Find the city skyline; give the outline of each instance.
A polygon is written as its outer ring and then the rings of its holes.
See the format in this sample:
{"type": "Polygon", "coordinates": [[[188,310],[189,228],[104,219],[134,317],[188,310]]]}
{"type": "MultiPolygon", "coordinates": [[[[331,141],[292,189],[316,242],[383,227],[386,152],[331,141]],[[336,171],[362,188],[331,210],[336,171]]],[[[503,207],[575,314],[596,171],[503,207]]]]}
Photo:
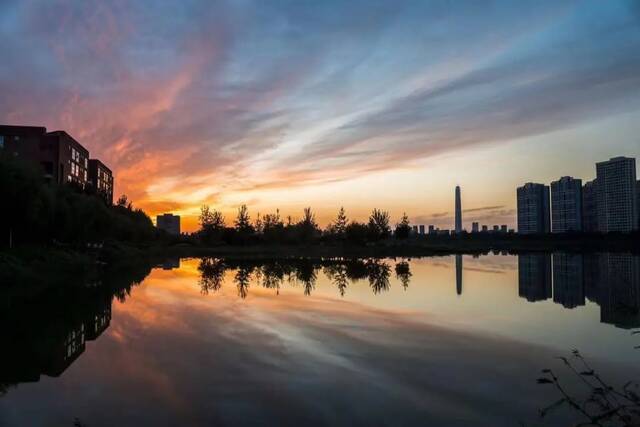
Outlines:
{"type": "Polygon", "coordinates": [[[636,90],[640,80],[638,7],[634,2],[549,2],[523,6],[505,2],[496,8],[474,3],[445,4],[417,2],[402,4],[359,2],[286,5],[275,3],[169,3],[151,8],[143,1],[130,6],[89,2],[44,4],[11,1],[0,4],[4,65],[0,73],[0,119],[2,123],[65,129],[114,171],[116,196],[123,194],[152,216],[167,212],[181,216],[184,231],[195,231],[200,205],[208,204],[232,220],[239,205],[246,202],[253,216],[276,211],[299,218],[304,207],[311,204],[321,225],[329,223],[343,204],[350,218],[364,220],[374,207],[389,211],[395,223],[406,210],[411,222],[453,229],[454,207],[451,189],[458,185],[465,189],[463,227],[469,230],[472,223],[516,225],[514,189],[524,182],[551,182],[566,175],[589,181],[595,178],[595,163],[615,156],[640,157],[640,96],[636,90]]]}

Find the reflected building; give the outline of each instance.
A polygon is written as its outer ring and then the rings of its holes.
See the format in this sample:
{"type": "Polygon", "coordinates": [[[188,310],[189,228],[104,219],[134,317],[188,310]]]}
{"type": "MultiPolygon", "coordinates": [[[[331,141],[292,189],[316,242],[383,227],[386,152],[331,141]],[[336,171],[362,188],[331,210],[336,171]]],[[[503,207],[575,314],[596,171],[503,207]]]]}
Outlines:
{"type": "Polygon", "coordinates": [[[611,324],[617,327],[628,329],[640,327],[640,257],[623,253],[606,253],[599,256],[599,266],[600,272],[599,276],[601,290],[598,303],[601,308],[601,322],[611,324]]]}
{"type": "Polygon", "coordinates": [[[553,253],[553,301],[564,306],[566,308],[573,308],[585,305],[585,297],[583,275],[583,258],[582,254],[559,253],[553,253]]]}
{"type": "Polygon", "coordinates": [[[551,257],[549,254],[520,254],[518,260],[519,296],[531,302],[548,300],[552,296],[551,257]]]}
{"type": "Polygon", "coordinates": [[[461,254],[456,254],[455,257],[456,280],[456,289],[457,295],[461,295],[462,294],[462,290],[463,282],[462,284],[463,268],[463,259],[461,254]]]}

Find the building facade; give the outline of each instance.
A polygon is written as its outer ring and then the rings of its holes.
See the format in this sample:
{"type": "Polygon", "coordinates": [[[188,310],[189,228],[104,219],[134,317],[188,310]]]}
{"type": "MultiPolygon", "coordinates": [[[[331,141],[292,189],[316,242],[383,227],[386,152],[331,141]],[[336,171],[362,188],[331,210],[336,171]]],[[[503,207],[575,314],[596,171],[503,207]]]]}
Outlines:
{"type": "Polygon", "coordinates": [[[551,225],[553,233],[564,233],[574,231],[578,232],[583,230],[582,217],[582,180],[566,176],[554,181],[550,184],[551,200],[551,225]]]}
{"type": "Polygon", "coordinates": [[[589,232],[593,233],[598,231],[598,222],[597,199],[597,182],[595,179],[585,183],[582,189],[582,228],[584,232],[589,232]]]}
{"type": "Polygon", "coordinates": [[[599,231],[606,233],[611,232],[629,232],[638,229],[638,213],[636,171],[635,158],[617,157],[596,164],[598,225],[599,231]]]}
{"type": "Polygon", "coordinates": [[[94,190],[97,194],[104,198],[109,205],[113,204],[113,178],[112,171],[98,159],[89,159],[88,175],[88,183],[94,190]]]}
{"type": "Polygon", "coordinates": [[[175,215],[167,213],[168,214],[158,215],[156,218],[156,226],[157,228],[165,231],[169,234],[174,235],[180,235],[180,216],[175,215]]]}
{"type": "Polygon", "coordinates": [[[23,159],[41,167],[45,180],[51,182],[59,184],[71,183],[84,189],[88,183],[89,173],[89,151],[66,132],[62,131],[47,132],[46,128],[30,126],[14,126],[0,125],[0,149],[3,155],[9,155],[23,159]]]}
{"type": "Polygon", "coordinates": [[[517,214],[518,232],[522,234],[537,234],[548,233],[550,229],[549,187],[542,184],[532,183],[528,183],[517,189],[517,214]]]}

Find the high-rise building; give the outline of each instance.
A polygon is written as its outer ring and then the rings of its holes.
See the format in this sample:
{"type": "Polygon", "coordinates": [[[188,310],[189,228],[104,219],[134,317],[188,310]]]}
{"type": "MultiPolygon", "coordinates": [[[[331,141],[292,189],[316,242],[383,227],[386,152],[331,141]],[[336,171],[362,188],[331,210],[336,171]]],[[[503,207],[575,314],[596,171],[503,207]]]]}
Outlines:
{"type": "Polygon", "coordinates": [[[522,234],[537,234],[548,233],[550,229],[549,194],[549,187],[542,184],[532,183],[528,183],[517,189],[517,212],[518,232],[522,234]]]}
{"type": "Polygon", "coordinates": [[[597,232],[598,230],[597,194],[597,182],[595,179],[585,183],[582,189],[582,223],[584,232],[597,232]]]}
{"type": "Polygon", "coordinates": [[[420,226],[419,224],[419,233],[420,235],[424,235],[425,233],[425,225],[421,224],[420,226]]]}
{"type": "Polygon", "coordinates": [[[472,233],[478,233],[479,231],[479,223],[477,222],[473,222],[472,225],[472,233]]]}
{"type": "Polygon", "coordinates": [[[598,226],[600,232],[629,232],[638,229],[638,213],[636,181],[636,167],[634,158],[616,157],[607,161],[596,163],[597,183],[597,194],[598,226]]]}
{"type": "Polygon", "coordinates": [[[175,215],[168,213],[156,216],[156,227],[163,230],[172,235],[180,235],[180,216],[175,215]]]}
{"type": "Polygon", "coordinates": [[[482,225],[482,232],[488,232],[488,226],[486,225],[482,225]]]}
{"type": "Polygon", "coordinates": [[[462,233],[462,216],[461,197],[461,193],[460,186],[456,186],[455,191],[455,233],[462,233]]]}
{"type": "Polygon", "coordinates": [[[434,225],[429,225],[428,228],[428,234],[433,234],[435,233],[435,229],[434,225]]]}
{"type": "Polygon", "coordinates": [[[106,202],[110,205],[113,203],[113,176],[111,170],[98,159],[90,159],[88,172],[89,176],[88,180],[90,185],[97,194],[104,198],[106,202]]]}
{"type": "Polygon", "coordinates": [[[582,231],[582,180],[566,176],[556,181],[551,182],[550,188],[551,194],[551,224],[553,233],[564,233],[572,231],[582,231]]]}

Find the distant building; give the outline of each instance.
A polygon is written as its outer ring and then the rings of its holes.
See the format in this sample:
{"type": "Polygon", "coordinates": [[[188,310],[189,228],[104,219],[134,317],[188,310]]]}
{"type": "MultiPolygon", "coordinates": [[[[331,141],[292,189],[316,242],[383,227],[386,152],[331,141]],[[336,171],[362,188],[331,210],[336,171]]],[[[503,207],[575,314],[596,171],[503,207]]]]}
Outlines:
{"type": "Polygon", "coordinates": [[[418,227],[417,225],[413,225],[411,228],[412,234],[417,235],[418,233],[418,227]]]}
{"type": "Polygon", "coordinates": [[[597,182],[597,203],[599,232],[628,232],[638,229],[638,214],[636,172],[635,158],[617,157],[596,164],[597,182]]]}
{"type": "Polygon", "coordinates": [[[537,234],[548,233],[550,229],[549,194],[549,187],[542,184],[532,183],[528,183],[517,189],[517,212],[518,232],[522,234],[537,234]]]}
{"type": "Polygon", "coordinates": [[[462,232],[462,218],[461,195],[461,191],[459,186],[455,186],[455,233],[457,234],[462,232]]]}
{"type": "Polygon", "coordinates": [[[551,196],[551,227],[553,233],[564,233],[572,231],[582,231],[582,180],[566,176],[556,181],[551,182],[550,188],[551,196]]]}
{"type": "Polygon", "coordinates": [[[478,233],[479,231],[479,223],[477,222],[473,222],[472,225],[472,233],[478,233]]]}
{"type": "Polygon", "coordinates": [[[583,258],[581,254],[553,253],[553,298],[554,302],[562,305],[567,308],[572,308],[585,305],[585,294],[583,274],[583,258]]]}
{"type": "Polygon", "coordinates": [[[547,254],[522,254],[518,256],[518,273],[519,283],[518,288],[519,296],[531,302],[542,301],[551,298],[552,292],[551,256],[547,254]]]}
{"type": "Polygon", "coordinates": [[[486,225],[482,225],[482,232],[488,232],[488,226],[486,225]]]}
{"type": "Polygon", "coordinates": [[[109,204],[113,204],[113,176],[111,170],[98,159],[89,159],[89,185],[93,187],[97,194],[101,195],[109,204]]]}
{"type": "Polygon", "coordinates": [[[180,235],[180,216],[175,215],[167,213],[168,214],[158,215],[156,219],[156,225],[158,229],[161,229],[172,235],[180,235]]]}
{"type": "Polygon", "coordinates": [[[582,223],[584,232],[597,232],[598,230],[597,192],[597,187],[596,189],[597,181],[595,180],[584,183],[582,190],[582,223]]]}
{"type": "Polygon", "coordinates": [[[498,225],[494,225],[492,230],[494,233],[498,233],[500,231],[500,227],[498,225]]]}
{"type": "Polygon", "coordinates": [[[434,225],[429,225],[428,228],[428,234],[433,234],[435,233],[435,229],[434,225]]]}
{"type": "Polygon", "coordinates": [[[503,225],[500,226],[500,231],[501,233],[505,233],[505,235],[508,231],[508,226],[503,224],[503,225]]]}
{"type": "Polygon", "coordinates": [[[419,233],[420,235],[424,235],[425,233],[425,225],[419,225],[419,233]]]}

